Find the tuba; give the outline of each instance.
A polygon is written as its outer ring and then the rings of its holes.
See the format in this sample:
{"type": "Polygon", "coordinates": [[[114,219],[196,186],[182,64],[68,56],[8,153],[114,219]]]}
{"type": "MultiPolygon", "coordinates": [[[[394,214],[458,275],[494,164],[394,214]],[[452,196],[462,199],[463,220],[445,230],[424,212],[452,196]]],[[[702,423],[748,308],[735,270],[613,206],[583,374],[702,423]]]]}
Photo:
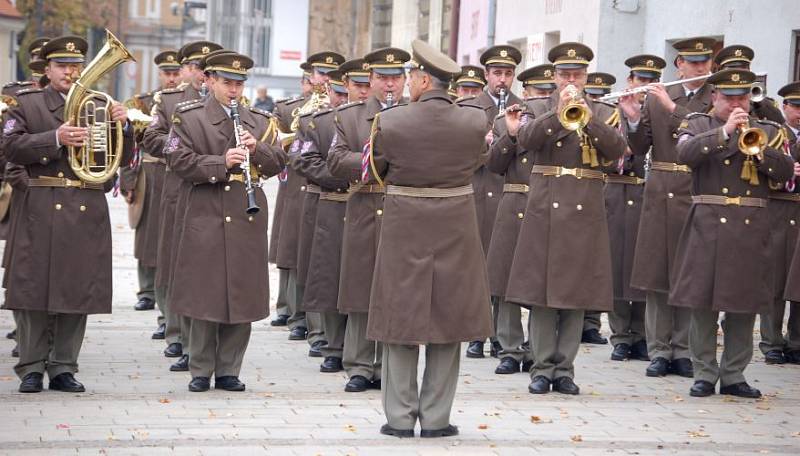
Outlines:
{"type": "Polygon", "coordinates": [[[111,105],[115,101],[108,94],[88,89],[103,76],[125,61],[136,61],[131,54],[124,46],[110,31],[106,30],[107,40],[95,58],[84,68],[79,77],[72,85],[65,101],[64,117],[71,125],[88,127],[88,138],[82,146],[68,146],[68,160],[71,168],[78,178],[85,183],[102,184],[115,176],[122,160],[123,136],[123,125],[119,122],[110,120],[111,105]],[[96,98],[105,99],[105,104],[99,105],[96,98]]]}
{"type": "Polygon", "coordinates": [[[578,131],[585,127],[589,122],[591,118],[591,112],[588,107],[580,103],[579,100],[580,100],[577,89],[574,85],[568,85],[567,89],[572,99],[561,111],[559,114],[559,121],[565,129],[572,131],[578,131]]]}

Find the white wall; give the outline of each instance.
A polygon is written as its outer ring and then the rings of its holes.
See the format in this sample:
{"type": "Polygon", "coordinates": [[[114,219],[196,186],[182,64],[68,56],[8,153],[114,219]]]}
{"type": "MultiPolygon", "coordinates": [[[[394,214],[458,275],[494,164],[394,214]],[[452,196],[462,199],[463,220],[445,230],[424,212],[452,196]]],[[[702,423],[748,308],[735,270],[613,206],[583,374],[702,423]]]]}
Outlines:
{"type": "Polygon", "coordinates": [[[487,41],[489,14],[489,0],[461,0],[459,15],[458,48],[458,57],[456,60],[460,65],[473,64],[479,64],[479,58],[480,54],[487,46],[487,41]]]}
{"type": "Polygon", "coordinates": [[[302,75],[302,70],[298,67],[307,58],[308,36],[309,0],[273,0],[273,27],[271,38],[270,61],[270,74],[276,76],[295,76],[299,79],[302,75]],[[300,51],[300,61],[281,58],[281,51],[300,51]]]}

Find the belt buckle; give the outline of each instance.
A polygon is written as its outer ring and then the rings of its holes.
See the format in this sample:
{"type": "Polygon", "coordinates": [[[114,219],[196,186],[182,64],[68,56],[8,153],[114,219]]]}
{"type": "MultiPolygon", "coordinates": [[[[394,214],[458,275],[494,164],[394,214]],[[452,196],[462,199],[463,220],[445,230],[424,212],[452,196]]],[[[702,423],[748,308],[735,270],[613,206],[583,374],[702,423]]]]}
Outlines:
{"type": "Polygon", "coordinates": [[[525,193],[528,193],[530,188],[529,185],[525,184],[522,184],[522,187],[525,193]]]}
{"type": "Polygon", "coordinates": [[[741,206],[741,198],[742,197],[739,196],[735,197],[726,197],[725,200],[725,204],[726,206],[730,205],[741,206]]]}
{"type": "Polygon", "coordinates": [[[73,182],[66,178],[63,178],[64,187],[67,188],[73,187],[77,187],[79,185],[74,185],[73,182]]]}
{"type": "Polygon", "coordinates": [[[560,176],[570,175],[577,178],[581,178],[578,175],[578,168],[568,168],[560,167],[559,166],[557,174],[556,172],[556,177],[562,177],[560,176]]]}

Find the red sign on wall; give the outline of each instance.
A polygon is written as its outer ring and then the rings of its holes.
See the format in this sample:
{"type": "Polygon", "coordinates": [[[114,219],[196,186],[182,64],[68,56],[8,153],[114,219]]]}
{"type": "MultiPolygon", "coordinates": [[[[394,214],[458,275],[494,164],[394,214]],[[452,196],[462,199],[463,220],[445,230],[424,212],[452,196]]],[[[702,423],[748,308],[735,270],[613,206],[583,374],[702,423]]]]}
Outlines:
{"type": "Polygon", "coordinates": [[[301,60],[302,56],[302,55],[301,51],[297,51],[281,50],[280,53],[280,59],[285,60],[301,60]]]}

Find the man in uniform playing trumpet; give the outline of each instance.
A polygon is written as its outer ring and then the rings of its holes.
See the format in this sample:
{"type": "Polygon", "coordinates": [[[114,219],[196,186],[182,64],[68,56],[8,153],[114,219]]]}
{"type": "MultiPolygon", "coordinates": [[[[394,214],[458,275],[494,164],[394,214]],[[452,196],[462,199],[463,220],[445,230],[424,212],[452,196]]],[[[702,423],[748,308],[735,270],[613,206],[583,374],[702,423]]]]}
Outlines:
{"type": "Polygon", "coordinates": [[[692,205],[677,247],[669,304],[691,310],[690,348],[694,365],[694,384],[690,390],[690,395],[701,397],[714,394],[716,382],[720,381],[720,393],[757,399],[762,393],[746,384],[743,372],[752,357],[755,313],[771,308],[773,279],[769,246],[771,225],[766,209],[770,183],[785,182],[793,175],[793,160],[775,147],[783,146],[780,125],[767,121],[756,121],[749,116],[751,88],[756,75],[746,70],[731,69],[718,72],[707,80],[715,89],[713,96],[713,114],[691,114],[683,121],[679,132],[678,159],[692,169],[692,205]],[[723,351],[718,365],[717,359],[717,324],[720,312],[725,312],[723,323],[723,351]]]}
{"type": "MultiPolygon", "coordinates": [[[[104,191],[111,190],[111,180],[104,183],[88,183],[80,180],[68,161],[66,146],[80,148],[88,138],[89,128],[72,124],[70,118],[81,113],[65,112],[65,98],[83,68],[88,45],[81,37],[64,36],[50,41],[42,48],[41,56],[49,62],[45,70],[50,83],[44,89],[31,89],[17,93],[19,106],[11,109],[3,129],[2,148],[10,162],[25,166],[30,176],[26,198],[21,208],[13,243],[14,255],[10,258],[5,308],[17,311],[18,335],[20,359],[14,370],[22,380],[19,391],[30,393],[43,391],[43,375],[46,370],[50,380],[49,389],[70,392],[83,392],[86,388],[73,377],[78,368],[77,362],[86,327],[87,314],[111,313],[111,230],[104,191]]],[[[132,143],[131,129],[127,127],[126,108],[115,102],[109,106],[108,119],[125,124],[125,138],[109,137],[109,144],[123,140],[122,162],[129,160],[132,143]]],[[[95,81],[80,80],[85,88],[95,81]]],[[[97,99],[98,106],[105,105],[105,100],[97,99]]]]}

